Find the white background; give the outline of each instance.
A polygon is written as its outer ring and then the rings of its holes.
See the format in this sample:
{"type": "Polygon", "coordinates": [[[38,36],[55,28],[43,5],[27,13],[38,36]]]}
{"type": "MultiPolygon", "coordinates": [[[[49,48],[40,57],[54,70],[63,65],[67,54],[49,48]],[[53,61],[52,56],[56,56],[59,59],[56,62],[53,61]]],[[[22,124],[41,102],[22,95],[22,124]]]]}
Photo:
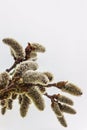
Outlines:
{"type": "MultiPolygon", "coordinates": [[[[26,118],[22,119],[19,113],[19,107],[17,101],[15,101],[13,110],[7,112],[5,116],[0,115],[0,129],[3,130],[35,130],[65,130],[63,129],[71,130],[75,130],[77,129],[82,130],[86,130],[87,128],[87,88],[86,90],[87,84],[87,28],[87,0],[0,0],[0,71],[3,71],[10,66],[13,62],[12,57],[10,57],[9,48],[2,43],[2,39],[6,37],[11,37],[17,40],[26,48],[27,42],[37,42],[43,44],[46,48],[46,53],[38,55],[39,58],[38,61],[41,71],[52,71],[55,76],[55,81],[66,80],[70,81],[76,84],[81,87],[83,92],[83,96],[79,97],[75,97],[68,95],[75,101],[74,107],[77,111],[77,114],[73,116],[71,115],[65,115],[68,124],[68,128],[64,128],[60,125],[50,107],[50,103],[49,99],[45,98],[46,102],[46,109],[42,112],[39,111],[32,105],[26,118]]],[[[51,89],[51,93],[60,92],[56,89],[51,89]]]]}

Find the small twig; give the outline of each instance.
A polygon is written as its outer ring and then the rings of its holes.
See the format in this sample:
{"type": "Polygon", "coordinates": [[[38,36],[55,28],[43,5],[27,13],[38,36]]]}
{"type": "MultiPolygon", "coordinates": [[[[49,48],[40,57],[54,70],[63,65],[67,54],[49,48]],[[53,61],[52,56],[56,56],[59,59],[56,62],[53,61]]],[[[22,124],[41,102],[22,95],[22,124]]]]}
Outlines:
{"type": "Polygon", "coordinates": [[[8,72],[10,72],[13,68],[17,67],[15,66],[24,60],[21,59],[16,59],[12,66],[8,69],[5,70],[8,72]]]}
{"type": "Polygon", "coordinates": [[[11,84],[6,88],[1,90],[0,93],[3,94],[1,93],[5,94],[4,93],[9,91],[15,88],[13,87],[14,85],[14,83],[12,84],[11,84]]]}
{"type": "MultiPolygon", "coordinates": [[[[12,79],[12,83],[11,81],[7,88],[1,90],[0,93],[4,93],[12,90],[12,89],[16,89],[17,83],[17,81],[21,78],[19,77],[14,77],[14,79],[12,79]]],[[[22,83],[18,85],[20,90],[23,91],[27,92],[29,88],[30,87],[35,86],[42,87],[40,86],[44,87],[42,85],[38,84],[24,84],[22,83]]],[[[49,88],[52,87],[60,88],[64,85],[65,85],[66,82],[62,81],[61,82],[49,84],[44,86],[45,87],[49,88]]],[[[56,100],[56,95],[53,95],[51,96],[46,93],[44,95],[52,99],[52,101],[54,97],[56,100]]]]}
{"type": "Polygon", "coordinates": [[[45,93],[44,95],[51,99],[53,97],[50,95],[48,95],[48,93],[45,93]]]}
{"type": "MultiPolygon", "coordinates": [[[[61,89],[62,86],[66,86],[64,85],[69,81],[60,81],[60,82],[49,84],[43,86],[47,88],[54,87],[61,89]]],[[[43,85],[37,84],[35,85],[37,86],[41,86],[43,85]]],[[[32,85],[33,85],[33,84],[32,83],[32,85]]]]}
{"type": "Polygon", "coordinates": [[[15,88],[17,81],[21,78],[19,77],[14,77],[10,82],[8,86],[5,88],[1,90],[0,89],[0,93],[4,93],[9,91],[10,90],[15,88]]]}
{"type": "Polygon", "coordinates": [[[53,84],[48,84],[44,86],[48,88],[51,87],[56,87],[56,83],[51,83],[53,84]]]}
{"type": "Polygon", "coordinates": [[[60,82],[49,84],[44,87],[49,87],[47,88],[51,87],[55,87],[61,89],[61,87],[65,86],[65,84],[69,81],[60,81],[60,82]]]}
{"type": "Polygon", "coordinates": [[[53,102],[56,101],[56,95],[54,94],[55,95],[50,95],[47,93],[43,94],[50,99],[52,103],[53,102]]]}
{"type": "Polygon", "coordinates": [[[14,68],[15,68],[17,64],[16,63],[15,61],[14,64],[8,69],[5,70],[8,72],[9,72],[14,68]]]}

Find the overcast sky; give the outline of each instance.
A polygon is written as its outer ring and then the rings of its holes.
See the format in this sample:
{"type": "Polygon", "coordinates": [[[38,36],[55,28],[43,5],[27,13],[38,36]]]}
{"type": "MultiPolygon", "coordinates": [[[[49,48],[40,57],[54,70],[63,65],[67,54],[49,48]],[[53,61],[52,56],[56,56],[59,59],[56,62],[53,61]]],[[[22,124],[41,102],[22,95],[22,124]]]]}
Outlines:
{"type": "MultiPolygon", "coordinates": [[[[52,72],[55,76],[54,81],[68,80],[68,81],[72,82],[82,88],[83,96],[79,97],[74,97],[67,94],[70,97],[74,100],[74,107],[77,111],[77,114],[73,116],[66,114],[65,117],[68,124],[68,128],[64,128],[60,125],[50,107],[50,103],[49,99],[45,98],[46,104],[46,109],[42,112],[39,111],[32,105],[26,118],[22,119],[19,113],[19,107],[17,101],[15,101],[13,110],[7,112],[4,116],[0,115],[0,129],[3,130],[19,130],[17,129],[24,130],[62,130],[66,129],[69,130],[77,130],[75,129],[83,130],[87,129],[87,91],[87,59],[87,0],[0,0],[0,57],[0,69],[1,73],[13,63],[12,57],[10,55],[8,47],[2,43],[2,39],[6,37],[10,37],[15,39],[19,41],[25,48],[28,42],[36,42],[40,43],[46,47],[46,53],[38,55],[38,63],[40,67],[40,71],[48,71],[52,72]]],[[[61,93],[61,92],[56,89],[51,89],[50,93],[61,93]]],[[[62,94],[66,95],[64,92],[62,94]]]]}

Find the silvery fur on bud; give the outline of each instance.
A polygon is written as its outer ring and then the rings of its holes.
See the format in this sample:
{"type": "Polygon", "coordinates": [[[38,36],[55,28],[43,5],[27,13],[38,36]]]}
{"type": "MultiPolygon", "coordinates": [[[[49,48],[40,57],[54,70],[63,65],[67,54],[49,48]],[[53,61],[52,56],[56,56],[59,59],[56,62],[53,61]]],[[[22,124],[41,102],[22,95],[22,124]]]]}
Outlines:
{"type": "Polygon", "coordinates": [[[67,127],[67,124],[65,119],[63,115],[62,117],[57,117],[58,120],[62,126],[67,127]]]}
{"type": "Polygon", "coordinates": [[[38,84],[43,85],[47,85],[49,81],[48,77],[44,74],[40,72],[28,70],[28,71],[25,72],[22,77],[23,78],[23,82],[26,83],[38,84]]]}
{"type": "Polygon", "coordinates": [[[15,94],[14,91],[11,96],[11,97],[14,101],[17,97],[18,96],[16,92],[15,94]]]}
{"type": "Polygon", "coordinates": [[[25,94],[23,95],[22,96],[22,101],[20,105],[20,115],[23,117],[25,117],[28,111],[29,107],[29,106],[31,103],[30,97],[29,99],[25,94]]]}
{"type": "Polygon", "coordinates": [[[37,55],[37,53],[33,51],[30,53],[29,52],[29,57],[27,54],[27,59],[36,59],[37,55]]]}
{"type": "Polygon", "coordinates": [[[6,100],[5,99],[1,101],[0,104],[1,106],[5,106],[6,104],[6,100]]]}
{"type": "Polygon", "coordinates": [[[13,106],[12,107],[13,103],[13,100],[11,99],[7,99],[7,109],[11,110],[13,106]]]}
{"type": "Polygon", "coordinates": [[[0,73],[0,89],[3,88],[5,88],[9,83],[10,78],[11,80],[9,73],[8,74],[5,70],[5,72],[0,73]]]}
{"type": "Polygon", "coordinates": [[[43,74],[44,74],[48,77],[49,81],[49,82],[53,81],[53,77],[54,78],[52,73],[48,72],[44,72],[43,74]]]}
{"type": "Polygon", "coordinates": [[[22,95],[19,95],[18,98],[19,105],[20,104],[22,103],[22,99],[23,99],[22,95]]]}
{"type": "Polygon", "coordinates": [[[43,94],[45,94],[46,90],[46,88],[45,87],[41,85],[42,86],[37,86],[37,89],[43,94]]]}
{"type": "Polygon", "coordinates": [[[31,99],[37,108],[42,111],[43,109],[44,111],[45,105],[44,100],[41,93],[38,89],[37,86],[33,86],[29,88],[31,89],[28,90],[27,96],[31,98],[31,99]]]}
{"type": "Polygon", "coordinates": [[[65,112],[71,114],[76,114],[76,111],[71,107],[67,105],[63,104],[61,104],[59,103],[60,110],[63,112],[65,112]]]}
{"type": "Polygon", "coordinates": [[[37,43],[31,43],[31,46],[34,50],[34,52],[43,52],[41,53],[45,52],[45,47],[37,43]]]}
{"type": "Polygon", "coordinates": [[[11,38],[5,38],[2,40],[5,44],[9,45],[12,51],[13,52],[11,52],[13,56],[15,56],[16,59],[21,58],[19,59],[24,59],[25,55],[23,48],[17,41],[11,38]]]}
{"type": "Polygon", "coordinates": [[[62,115],[62,113],[59,107],[59,104],[57,102],[53,102],[51,105],[52,110],[53,110],[56,115],[57,116],[61,117],[62,115]]]}
{"type": "Polygon", "coordinates": [[[1,113],[3,116],[6,112],[6,107],[2,107],[1,109],[1,113]]]}
{"type": "Polygon", "coordinates": [[[56,115],[58,120],[59,120],[60,124],[64,126],[65,127],[67,127],[67,125],[63,115],[61,111],[58,103],[57,102],[53,102],[51,105],[52,110],[53,110],[56,115]]]}
{"type": "Polygon", "coordinates": [[[60,89],[64,92],[66,92],[75,96],[79,96],[82,95],[82,92],[80,88],[75,85],[71,83],[66,83],[64,87],[63,85],[60,89]]]}
{"type": "Polygon", "coordinates": [[[15,70],[14,75],[18,75],[22,76],[27,70],[37,70],[38,68],[38,64],[36,62],[32,61],[23,61],[22,63],[18,64],[15,70]]]}
{"type": "Polygon", "coordinates": [[[69,98],[65,96],[58,94],[58,101],[71,105],[73,105],[73,101],[69,98]]]}

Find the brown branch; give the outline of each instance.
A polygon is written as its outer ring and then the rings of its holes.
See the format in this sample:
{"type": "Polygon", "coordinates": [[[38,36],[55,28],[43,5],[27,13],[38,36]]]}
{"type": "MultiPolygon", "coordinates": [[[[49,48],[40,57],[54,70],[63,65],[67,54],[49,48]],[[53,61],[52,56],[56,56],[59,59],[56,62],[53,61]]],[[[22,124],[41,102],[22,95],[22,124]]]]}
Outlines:
{"type": "Polygon", "coordinates": [[[21,59],[16,59],[12,66],[8,69],[5,70],[8,72],[10,72],[13,68],[17,67],[15,66],[24,60],[21,59]]]}
{"type": "MultiPolygon", "coordinates": [[[[0,93],[2,93],[7,92],[10,88],[14,88],[14,86],[17,86],[17,81],[21,78],[19,77],[15,77],[11,82],[7,88],[1,90],[0,93]]],[[[61,82],[49,84],[44,86],[44,87],[48,88],[53,87],[59,88],[59,89],[67,83],[67,81],[59,81],[61,82]]],[[[24,89],[26,91],[30,88],[28,87],[36,86],[41,87],[42,86],[43,88],[43,85],[37,84],[25,84],[22,83],[18,84],[18,85],[20,89],[24,89]]]]}
{"type": "Polygon", "coordinates": [[[53,102],[56,101],[54,102],[58,101],[57,102],[59,101],[55,100],[59,97],[55,94],[53,95],[49,95],[48,93],[43,94],[50,99],[52,103],[53,102]]]}
{"type": "MultiPolygon", "coordinates": [[[[47,88],[54,87],[61,89],[61,87],[65,86],[65,84],[69,81],[60,81],[60,82],[48,84],[43,86],[47,88]]],[[[42,86],[44,85],[36,84],[36,86],[42,86]]],[[[33,84],[32,83],[32,85],[33,85],[33,84]]]]}

